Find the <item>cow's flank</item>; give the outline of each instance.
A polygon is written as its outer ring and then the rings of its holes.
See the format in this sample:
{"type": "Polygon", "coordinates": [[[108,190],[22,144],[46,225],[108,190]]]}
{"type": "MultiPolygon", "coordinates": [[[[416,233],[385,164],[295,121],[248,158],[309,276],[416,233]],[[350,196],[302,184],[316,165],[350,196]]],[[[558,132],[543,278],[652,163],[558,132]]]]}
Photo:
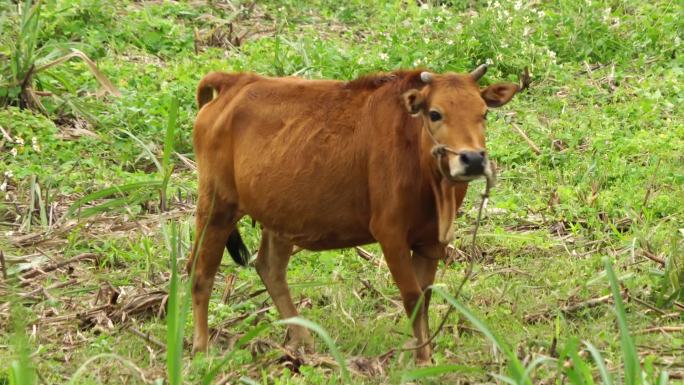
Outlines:
{"type": "MultiPolygon", "coordinates": [[[[498,107],[510,101],[518,87],[504,82],[481,89],[477,82],[487,68],[481,67],[469,74],[436,74],[421,70],[403,71],[369,76],[348,82],[291,78],[269,78],[247,73],[211,73],[201,80],[196,96],[200,109],[194,126],[193,139],[199,175],[199,195],[196,218],[198,235],[189,266],[196,260],[192,294],[195,324],[194,351],[207,349],[207,309],[214,278],[225,246],[236,261],[245,265],[249,255],[237,231],[236,222],[247,214],[264,227],[255,266],[282,318],[297,316],[286,281],[286,269],[294,245],[311,250],[335,249],[379,242],[408,314],[412,313],[422,292],[433,283],[437,266],[451,237],[454,217],[465,195],[468,182],[491,171],[485,147],[485,116],[488,107],[498,107]]],[[[428,309],[430,297],[428,292],[412,326],[419,345],[428,339],[428,309]]],[[[288,333],[290,345],[310,347],[312,340],[306,328],[291,325],[288,333]]],[[[431,348],[428,344],[416,352],[417,361],[430,360],[431,348]]]]}

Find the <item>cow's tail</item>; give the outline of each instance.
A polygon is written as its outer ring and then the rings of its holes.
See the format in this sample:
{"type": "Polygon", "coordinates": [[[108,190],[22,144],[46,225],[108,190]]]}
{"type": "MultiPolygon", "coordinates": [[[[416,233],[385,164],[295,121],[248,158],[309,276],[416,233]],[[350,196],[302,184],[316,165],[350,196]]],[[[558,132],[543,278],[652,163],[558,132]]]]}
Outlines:
{"type": "Polygon", "coordinates": [[[232,258],[237,264],[242,266],[246,266],[252,256],[243,241],[237,227],[230,233],[226,246],[226,248],[232,258]]]}
{"type": "Polygon", "coordinates": [[[239,79],[241,75],[222,72],[211,72],[202,78],[197,89],[197,102],[200,109],[206,104],[213,100],[216,95],[221,93],[221,91],[232,87],[239,79]]]}

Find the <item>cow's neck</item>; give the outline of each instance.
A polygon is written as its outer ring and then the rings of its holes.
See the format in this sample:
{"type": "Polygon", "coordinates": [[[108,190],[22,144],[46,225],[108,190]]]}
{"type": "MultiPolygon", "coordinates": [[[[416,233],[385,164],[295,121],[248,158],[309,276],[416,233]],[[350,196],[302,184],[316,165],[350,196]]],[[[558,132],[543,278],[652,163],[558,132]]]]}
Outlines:
{"type": "Polygon", "coordinates": [[[442,176],[437,168],[436,159],[432,156],[431,151],[435,143],[427,132],[425,127],[421,127],[421,168],[428,183],[435,202],[436,216],[438,223],[438,238],[440,243],[446,244],[452,242],[454,235],[454,222],[457,212],[459,204],[454,184],[448,181],[442,176]]]}

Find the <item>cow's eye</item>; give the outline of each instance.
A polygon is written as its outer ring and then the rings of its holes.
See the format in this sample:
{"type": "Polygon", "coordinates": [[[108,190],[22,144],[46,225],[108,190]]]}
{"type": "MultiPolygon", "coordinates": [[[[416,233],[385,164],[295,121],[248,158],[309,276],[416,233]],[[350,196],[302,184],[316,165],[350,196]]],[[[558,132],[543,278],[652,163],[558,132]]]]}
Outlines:
{"type": "Polygon", "coordinates": [[[429,112],[430,120],[434,122],[438,121],[442,119],[442,115],[437,111],[433,110],[429,112]]]}

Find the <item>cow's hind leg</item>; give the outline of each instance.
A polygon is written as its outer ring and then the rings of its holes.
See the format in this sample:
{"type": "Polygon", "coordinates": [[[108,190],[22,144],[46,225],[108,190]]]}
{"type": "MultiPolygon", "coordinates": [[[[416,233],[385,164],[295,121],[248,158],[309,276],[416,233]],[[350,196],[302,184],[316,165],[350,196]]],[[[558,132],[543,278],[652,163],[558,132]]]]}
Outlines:
{"type": "MultiPolygon", "coordinates": [[[[280,237],[265,228],[262,233],[262,239],[256,262],[256,269],[262,280],[280,315],[284,319],[294,317],[299,315],[292,301],[286,279],[287,267],[293,248],[293,244],[287,240],[280,237]]],[[[307,351],[311,351],[313,347],[313,340],[309,332],[306,328],[295,325],[288,325],[288,331],[287,346],[295,349],[302,347],[307,351]]]]}
{"type": "Polygon", "coordinates": [[[196,230],[195,241],[187,267],[188,273],[193,273],[192,280],[192,301],[194,324],[193,352],[206,351],[208,344],[208,307],[215,276],[221,261],[224,249],[230,233],[234,230],[237,219],[237,205],[231,202],[222,199],[211,190],[200,187],[200,192],[197,206],[196,219],[196,230]]]}
{"type": "Polygon", "coordinates": [[[416,351],[416,358],[419,360],[428,360],[431,355],[431,347],[427,342],[429,338],[429,318],[428,313],[431,296],[431,290],[426,290],[433,284],[439,260],[444,257],[445,247],[439,243],[434,245],[417,247],[413,249],[412,263],[415,274],[423,293],[423,305],[418,309],[414,325],[414,334],[417,336],[417,345],[426,345],[416,351]]]}

